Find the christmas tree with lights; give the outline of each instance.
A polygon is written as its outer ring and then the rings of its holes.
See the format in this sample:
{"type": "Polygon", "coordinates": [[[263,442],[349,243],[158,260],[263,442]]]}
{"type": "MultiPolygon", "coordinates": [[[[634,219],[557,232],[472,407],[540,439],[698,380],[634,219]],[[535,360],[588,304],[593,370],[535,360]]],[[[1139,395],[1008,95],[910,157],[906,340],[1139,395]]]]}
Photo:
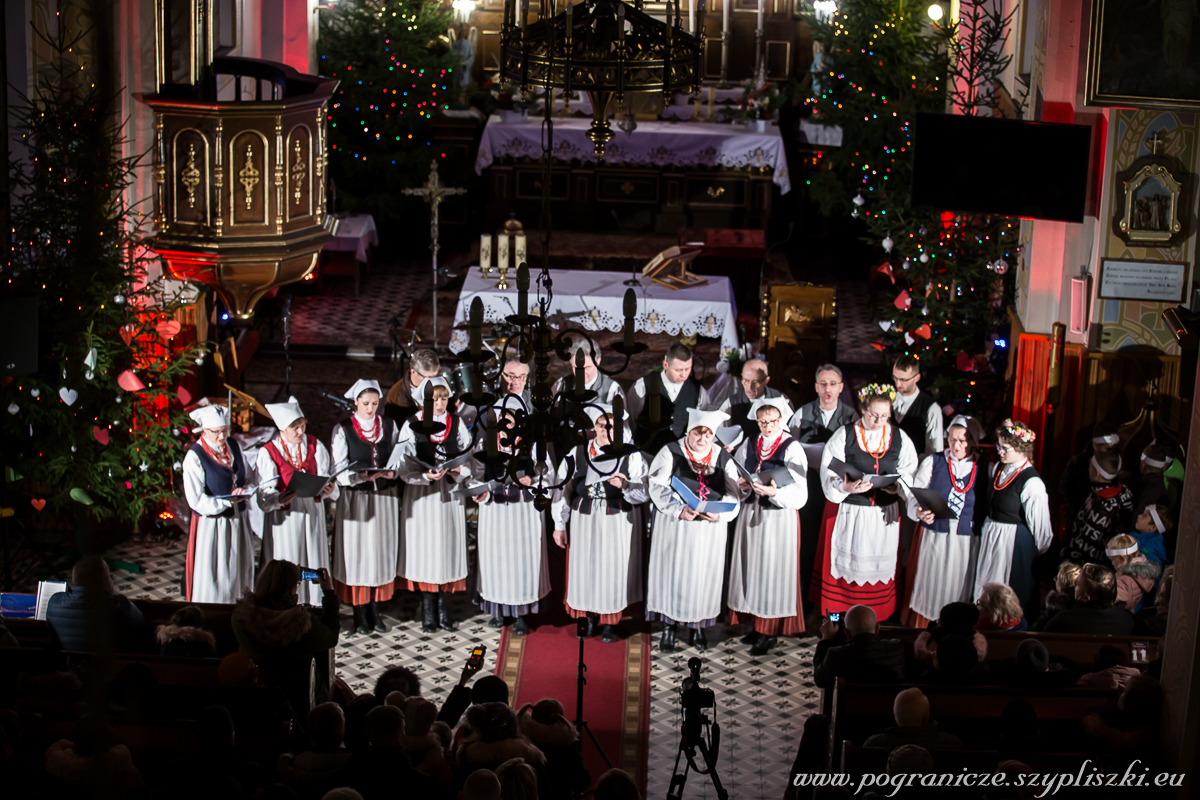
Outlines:
{"type": "Polygon", "coordinates": [[[16,304],[37,304],[38,371],[6,380],[0,393],[0,440],[8,503],[23,518],[41,515],[34,527],[50,526],[52,515],[77,525],[107,519],[134,523],[165,508],[174,495],[173,482],[184,456],[180,436],[189,425],[175,388],[200,353],[174,341],[181,329],[161,281],[146,282],[153,254],[144,247],[143,215],[127,204],[128,191],[141,157],[122,158],[122,123],[112,114],[118,99],[78,58],[79,40],[65,33],[44,42],[53,52],[30,99],[12,111],[22,134],[22,156],[10,155],[8,167],[12,192],[12,246],[4,265],[4,293],[16,304]]]}
{"type": "Polygon", "coordinates": [[[843,145],[822,153],[823,165],[812,175],[812,192],[829,213],[849,213],[864,222],[866,242],[879,248],[879,261],[872,268],[872,278],[888,281],[890,302],[877,302],[876,314],[882,331],[874,345],[891,360],[901,355],[914,355],[922,362],[923,387],[937,391],[939,401],[982,416],[992,416],[980,403],[1000,396],[998,366],[1007,353],[1007,311],[1012,300],[1013,282],[1010,270],[1019,255],[1018,222],[1009,218],[960,214],[911,208],[913,126],[917,112],[940,113],[950,104],[959,113],[995,112],[995,85],[1010,60],[1001,54],[1009,20],[999,16],[981,0],[965,0],[958,24],[930,25],[925,10],[915,4],[849,0],[816,26],[825,51],[809,103],[818,121],[843,128],[843,145]]]}
{"type": "Polygon", "coordinates": [[[341,81],[330,108],[330,162],[339,209],[373,214],[379,226],[412,224],[412,219],[405,220],[398,199],[403,188],[419,185],[427,177],[430,159],[442,156],[430,143],[429,122],[435,111],[449,109],[456,59],[450,52],[446,34],[452,23],[453,11],[435,0],[345,0],[321,17],[319,72],[341,81]]]}

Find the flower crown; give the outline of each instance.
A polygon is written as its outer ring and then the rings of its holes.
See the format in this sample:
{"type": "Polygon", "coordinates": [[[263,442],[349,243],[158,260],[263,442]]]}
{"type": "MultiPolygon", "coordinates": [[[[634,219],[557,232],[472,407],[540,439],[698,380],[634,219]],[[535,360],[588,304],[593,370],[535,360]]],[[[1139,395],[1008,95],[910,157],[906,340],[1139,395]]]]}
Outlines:
{"type": "Polygon", "coordinates": [[[886,397],[890,402],[894,402],[897,396],[895,387],[889,384],[877,383],[872,383],[865,386],[859,391],[858,396],[860,403],[866,402],[868,398],[875,397],[886,397]]]}
{"type": "Polygon", "coordinates": [[[1025,443],[1033,443],[1036,439],[1036,434],[1027,426],[1023,423],[1010,419],[1006,419],[1003,424],[1005,431],[1018,440],[1025,443]]]}

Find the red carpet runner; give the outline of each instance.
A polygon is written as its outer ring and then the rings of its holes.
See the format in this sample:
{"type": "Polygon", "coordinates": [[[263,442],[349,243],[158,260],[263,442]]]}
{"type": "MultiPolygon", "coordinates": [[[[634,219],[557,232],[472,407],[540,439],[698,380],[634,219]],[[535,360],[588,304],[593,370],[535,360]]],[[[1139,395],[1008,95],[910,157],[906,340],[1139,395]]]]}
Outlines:
{"type": "MultiPolygon", "coordinates": [[[[635,778],[644,795],[646,787],[651,642],[648,634],[631,632],[636,627],[627,620],[617,629],[626,639],[606,645],[598,636],[585,641],[584,658],[587,668],[582,715],[614,767],[621,768],[635,778]]],[[[568,720],[576,719],[578,644],[575,625],[562,608],[562,552],[551,546],[551,572],[555,588],[541,603],[546,612],[531,619],[531,633],[519,638],[504,629],[497,654],[496,673],[509,685],[513,708],[519,711],[523,705],[554,697],[563,704],[568,720]]],[[[586,733],[582,734],[582,753],[594,781],[609,769],[586,733]]]]}

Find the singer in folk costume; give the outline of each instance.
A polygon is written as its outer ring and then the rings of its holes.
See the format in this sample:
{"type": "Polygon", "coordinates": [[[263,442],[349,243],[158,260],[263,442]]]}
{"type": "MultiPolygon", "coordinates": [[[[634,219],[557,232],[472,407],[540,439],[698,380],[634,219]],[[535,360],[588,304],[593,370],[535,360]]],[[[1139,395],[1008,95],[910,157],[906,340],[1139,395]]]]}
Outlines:
{"type": "Polygon", "coordinates": [[[355,403],[355,414],[335,425],[332,442],[332,456],[334,469],[351,468],[337,476],[341,497],[336,505],[333,548],[333,579],[338,598],[353,607],[355,632],[363,635],[371,631],[386,632],[377,604],[393,597],[397,559],[401,486],[396,479],[395,460],[398,429],[396,423],[380,414],[381,389],[377,381],[360,379],[343,395],[355,403]]]}
{"type": "MultiPolygon", "coordinates": [[[[296,471],[315,475],[331,475],[330,451],[313,436],[306,433],[307,422],[295,397],[290,397],[287,403],[267,404],[266,408],[280,432],[258,452],[257,469],[260,480],[258,499],[263,512],[262,549],[261,565],[264,569],[272,560],[282,560],[313,569],[329,568],[329,550],[324,501],[338,499],[337,481],[331,480],[315,498],[299,498],[288,488],[296,471]]],[[[321,606],[323,593],[318,582],[301,581],[298,591],[298,603],[321,606]]]]}
{"type": "Polygon", "coordinates": [[[247,503],[252,500],[255,478],[253,466],[247,463],[237,442],[230,438],[230,413],[227,407],[210,405],[194,410],[190,415],[197,425],[193,432],[201,434],[198,441],[190,447],[183,461],[183,481],[186,500],[192,510],[185,566],[185,593],[189,603],[235,603],[254,584],[254,552],[247,503]]]}
{"type": "Polygon", "coordinates": [[[896,389],[887,384],[870,384],[859,391],[860,420],[836,430],[825,446],[820,463],[822,488],[827,499],[837,507],[831,526],[825,520],[816,558],[821,574],[813,578],[820,612],[844,612],[856,605],[871,606],[879,620],[888,618],[895,609],[895,579],[899,541],[900,506],[897,482],[877,489],[868,477],[896,475],[910,483],[919,463],[913,441],[889,419],[896,389]],[[862,473],[863,477],[856,481],[830,467],[833,458],[862,473]]]}
{"type": "Polygon", "coordinates": [[[747,414],[756,420],[760,434],[741,443],[734,457],[751,475],[778,468],[787,469],[793,482],[781,487],[773,479],[767,483],[750,483],[744,476],[739,479],[741,510],[735,522],[728,601],[731,625],[751,621],[754,628],[741,642],[752,645],[750,652],[753,656],[764,655],[774,647],[779,635],[795,635],[805,631],[799,578],[800,526],[799,510],[808,502],[807,459],[802,445],[787,432],[784,424],[792,412],[786,397],[754,399],[747,414]]]}
{"type": "Polygon", "coordinates": [[[1041,607],[1038,586],[1033,573],[1033,562],[1038,554],[1046,552],[1053,540],[1048,497],[1044,483],[1030,461],[1036,434],[1023,423],[1007,419],[997,431],[997,452],[1001,463],[992,465],[992,474],[988,486],[988,511],[984,521],[972,598],[976,600],[982,595],[984,584],[991,582],[1003,583],[1011,587],[1025,611],[1041,607]]]}
{"type": "MultiPolygon", "coordinates": [[[[649,500],[647,463],[638,451],[616,460],[605,458],[603,450],[614,439],[614,408],[602,403],[588,404],[585,410],[594,425],[595,439],[576,448],[560,465],[556,481],[566,485],[552,507],[555,543],[567,550],[567,579],[565,606],[571,618],[587,618],[586,636],[593,636],[599,623],[602,642],[618,642],[617,627],[626,608],[643,599],[642,571],[643,505],[649,500]]],[[[631,437],[623,410],[620,442],[631,443],[631,437]]]]}
{"type": "Polygon", "coordinates": [[[691,629],[690,644],[702,650],[708,645],[704,629],[714,624],[720,612],[728,525],[738,514],[738,473],[729,453],[714,442],[716,429],[729,419],[725,412],[689,409],[685,436],[664,446],[653,459],[649,473],[649,493],[655,507],[652,520],[647,599],[647,620],[663,620],[665,625],[659,647],[667,653],[676,649],[676,623],[691,629]],[[687,505],[671,483],[675,477],[703,500],[734,503],[733,510],[717,513],[701,513],[687,505]]]}
{"type": "Polygon", "coordinates": [[[541,480],[548,482],[554,473],[550,457],[543,452],[539,464],[532,456],[518,455],[515,481],[507,471],[508,463],[488,463],[482,456],[487,450],[508,454],[518,453],[519,438],[511,430],[519,412],[508,405],[494,407],[495,420],[478,444],[472,462],[473,476],[481,482],[499,481],[502,485],[473,497],[479,505],[478,524],[478,588],[474,602],[492,616],[488,626],[501,627],[511,619],[513,635],[525,635],[529,630],[526,617],[539,611],[539,602],[551,589],[547,553],[547,536],[544,513],[535,507],[535,495],[527,489],[541,480]]]}
{"type": "Polygon", "coordinates": [[[922,507],[915,496],[906,491],[906,510],[910,518],[919,523],[910,551],[908,570],[910,578],[900,619],[903,625],[918,628],[928,627],[929,621],[938,619],[943,606],[953,602],[973,602],[972,591],[974,576],[973,543],[977,543],[975,520],[983,517],[984,494],[978,468],[977,451],[979,441],[983,436],[983,426],[971,416],[957,415],[946,430],[946,447],[944,451],[924,458],[916,472],[912,486],[937,491],[957,519],[936,519],[933,512],[922,507]]]}
{"type": "Polygon", "coordinates": [[[455,485],[469,479],[469,469],[463,465],[446,469],[442,465],[468,452],[471,444],[471,434],[462,419],[450,410],[450,386],[443,377],[426,378],[413,394],[422,400],[422,410],[405,422],[400,434],[399,475],[406,484],[403,501],[403,523],[398,572],[407,590],[422,593],[422,630],[429,634],[440,628],[447,631],[457,628],[450,620],[446,593],[465,591],[468,565],[464,500],[451,493],[455,485]],[[437,430],[427,433],[413,424],[432,420],[437,430]]]}

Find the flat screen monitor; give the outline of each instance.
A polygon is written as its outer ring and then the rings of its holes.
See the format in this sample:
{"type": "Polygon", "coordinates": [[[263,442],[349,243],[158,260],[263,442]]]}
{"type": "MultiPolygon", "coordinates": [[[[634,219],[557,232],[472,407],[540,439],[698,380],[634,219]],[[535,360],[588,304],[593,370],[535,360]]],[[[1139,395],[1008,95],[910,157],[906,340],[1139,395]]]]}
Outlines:
{"type": "Polygon", "coordinates": [[[912,206],[942,211],[990,214],[1082,223],[1085,211],[1090,161],[1091,127],[1083,125],[1034,122],[988,117],[918,113],[914,135],[912,206]]]}

